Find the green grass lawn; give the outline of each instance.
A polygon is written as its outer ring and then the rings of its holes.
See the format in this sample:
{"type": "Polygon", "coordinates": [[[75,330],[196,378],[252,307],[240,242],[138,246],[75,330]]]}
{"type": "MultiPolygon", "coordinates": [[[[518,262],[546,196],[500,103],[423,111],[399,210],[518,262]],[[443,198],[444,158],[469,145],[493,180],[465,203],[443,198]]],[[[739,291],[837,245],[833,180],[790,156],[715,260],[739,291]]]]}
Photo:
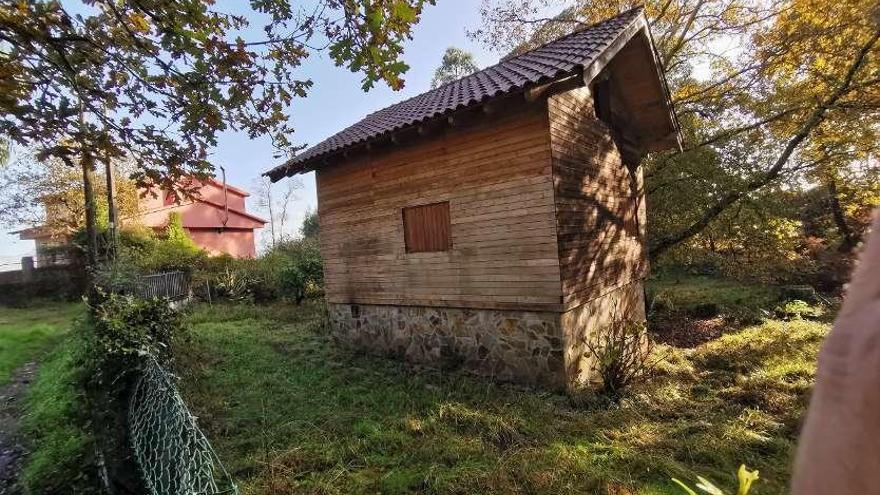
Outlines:
{"type": "Polygon", "coordinates": [[[459,372],[419,371],[399,362],[348,352],[333,345],[323,329],[320,305],[313,303],[302,308],[282,305],[267,307],[221,305],[196,307],[189,319],[193,329],[191,345],[180,346],[178,364],[183,392],[220,456],[245,494],[308,493],[441,493],[652,494],[681,493],[668,481],[672,476],[691,481],[697,473],[730,487],[740,462],[761,471],[754,494],[785,493],[797,431],[812,384],[816,351],[828,328],[827,322],[773,320],[733,331],[693,349],[666,348],[671,355],[656,378],[616,406],[494,383],[459,372]]]}
{"type": "Polygon", "coordinates": [[[13,308],[0,306],[0,385],[7,383],[15,370],[28,361],[37,359],[56,344],[69,328],[73,318],[81,312],[82,303],[41,301],[25,308],[13,308]]]}
{"type": "Polygon", "coordinates": [[[21,427],[31,446],[22,474],[22,480],[26,493],[37,494],[74,493],[84,495],[102,493],[95,465],[95,447],[91,424],[92,417],[89,412],[82,385],[93,372],[86,364],[88,345],[83,341],[79,329],[75,329],[66,335],[42,361],[36,378],[29,387],[24,403],[24,414],[21,419],[21,427]]]}
{"type": "Polygon", "coordinates": [[[708,276],[671,274],[649,280],[647,284],[647,289],[649,302],[658,298],[671,303],[678,310],[690,310],[708,304],[715,305],[720,312],[731,312],[771,310],[779,303],[780,291],[774,287],[755,284],[744,284],[738,281],[708,276]]]}

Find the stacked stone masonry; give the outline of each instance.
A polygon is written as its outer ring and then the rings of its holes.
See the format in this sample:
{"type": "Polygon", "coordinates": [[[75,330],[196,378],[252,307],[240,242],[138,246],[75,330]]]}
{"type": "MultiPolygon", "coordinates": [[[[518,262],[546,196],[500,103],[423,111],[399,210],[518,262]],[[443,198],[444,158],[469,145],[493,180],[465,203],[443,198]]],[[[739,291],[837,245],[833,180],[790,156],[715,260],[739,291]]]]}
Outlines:
{"type": "Polygon", "coordinates": [[[557,388],[564,387],[564,346],[558,313],[436,307],[338,304],[331,303],[329,314],[334,337],[341,343],[381,354],[404,358],[410,362],[439,367],[460,367],[497,380],[546,385],[557,388]]]}
{"type": "Polygon", "coordinates": [[[576,387],[595,381],[594,364],[590,358],[586,344],[596,331],[607,325],[613,317],[644,319],[644,305],[641,282],[633,282],[565,313],[411,306],[330,304],[330,322],[334,337],[341,344],[438,368],[461,368],[496,380],[538,385],[559,390],[576,387]]]}

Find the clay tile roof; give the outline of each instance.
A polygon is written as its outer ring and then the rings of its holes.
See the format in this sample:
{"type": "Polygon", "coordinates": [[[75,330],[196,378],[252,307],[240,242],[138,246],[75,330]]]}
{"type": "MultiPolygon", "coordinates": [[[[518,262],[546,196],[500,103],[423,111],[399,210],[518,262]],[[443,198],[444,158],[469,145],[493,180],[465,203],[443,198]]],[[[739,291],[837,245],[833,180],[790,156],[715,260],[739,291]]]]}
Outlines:
{"type": "Polygon", "coordinates": [[[637,7],[606,20],[579,30],[524,53],[501,61],[495,65],[370,114],[363,119],[265,173],[275,182],[286,176],[311,170],[315,160],[353,146],[373,140],[387,134],[489,99],[568,76],[589,65],[642,14],[642,7],[637,7]]]}

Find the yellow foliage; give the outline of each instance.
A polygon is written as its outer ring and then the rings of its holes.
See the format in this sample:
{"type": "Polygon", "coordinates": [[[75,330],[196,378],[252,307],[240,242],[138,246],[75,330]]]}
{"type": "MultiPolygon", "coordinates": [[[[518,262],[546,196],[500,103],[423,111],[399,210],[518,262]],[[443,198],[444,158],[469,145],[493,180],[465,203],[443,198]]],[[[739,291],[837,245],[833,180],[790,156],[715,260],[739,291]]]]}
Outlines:
{"type": "Polygon", "coordinates": [[[133,26],[136,31],[142,33],[150,33],[150,25],[144,16],[138,13],[132,13],[129,15],[129,19],[133,26]]]}

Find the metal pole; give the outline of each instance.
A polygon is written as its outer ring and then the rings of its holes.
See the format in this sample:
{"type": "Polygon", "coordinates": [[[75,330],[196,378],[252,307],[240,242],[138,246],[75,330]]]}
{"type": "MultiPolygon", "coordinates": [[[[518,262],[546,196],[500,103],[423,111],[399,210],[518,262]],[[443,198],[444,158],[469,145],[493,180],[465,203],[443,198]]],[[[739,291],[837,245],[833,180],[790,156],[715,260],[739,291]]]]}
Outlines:
{"type": "Polygon", "coordinates": [[[224,229],[226,226],[229,218],[228,209],[228,190],[227,185],[225,168],[221,165],[220,167],[222,174],[223,181],[224,203],[224,218],[222,222],[224,229]]]}
{"type": "Polygon", "coordinates": [[[272,247],[275,248],[276,246],[275,218],[273,210],[272,196],[271,192],[272,182],[266,177],[266,183],[267,203],[270,220],[270,226],[272,243],[272,247]]]}

